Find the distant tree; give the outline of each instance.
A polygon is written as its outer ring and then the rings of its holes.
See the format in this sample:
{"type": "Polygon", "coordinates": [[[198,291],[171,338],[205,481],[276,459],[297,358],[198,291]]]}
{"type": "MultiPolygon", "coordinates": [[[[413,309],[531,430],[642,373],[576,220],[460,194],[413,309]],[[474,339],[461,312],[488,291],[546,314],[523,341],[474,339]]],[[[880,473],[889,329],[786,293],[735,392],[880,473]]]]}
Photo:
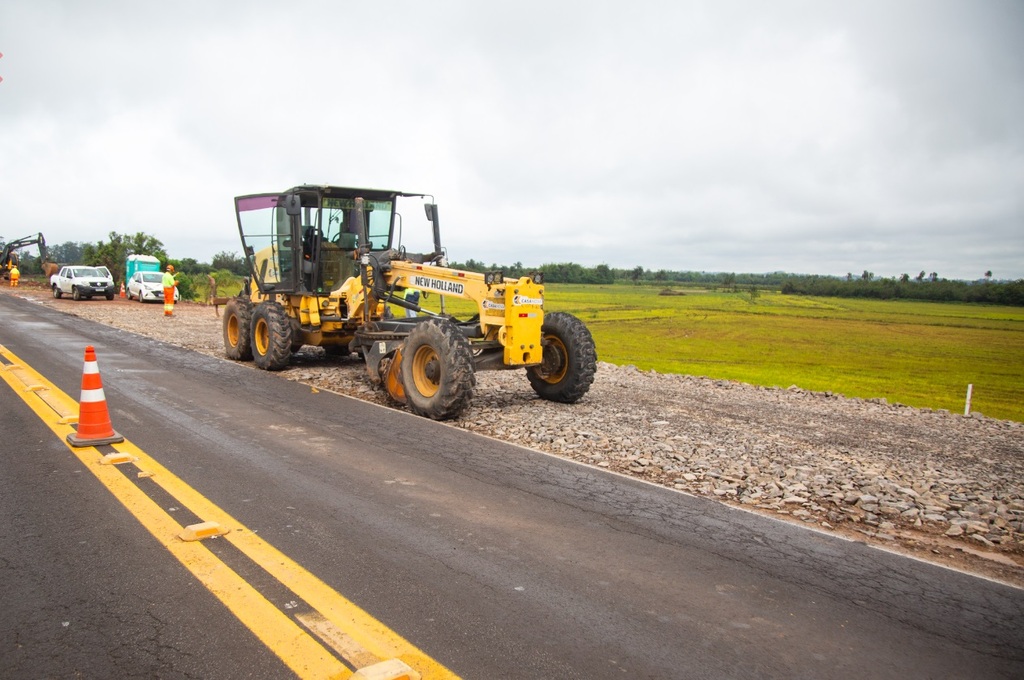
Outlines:
{"type": "Polygon", "coordinates": [[[923,270],[917,275],[916,279],[918,282],[922,282],[925,278],[926,274],[924,270],[923,270]]]}
{"type": "Polygon", "coordinates": [[[992,277],[992,272],[991,270],[987,270],[984,274],[984,277],[987,283],[990,281],[992,277]]]}
{"type": "Polygon", "coordinates": [[[68,241],[60,244],[52,244],[47,246],[48,252],[49,260],[55,263],[62,264],[78,264],[82,263],[82,250],[86,244],[77,242],[68,241]]]}
{"type": "Polygon", "coordinates": [[[610,284],[614,283],[614,274],[611,269],[607,264],[598,264],[593,270],[593,283],[600,284],[610,284]]]}
{"type": "Polygon", "coordinates": [[[208,266],[198,262],[195,258],[185,258],[173,261],[173,262],[177,270],[183,273],[192,275],[197,274],[204,274],[209,268],[208,266]]]}
{"type": "Polygon", "coordinates": [[[233,252],[222,251],[216,254],[211,261],[211,267],[215,270],[227,270],[239,276],[244,276],[248,273],[245,261],[241,256],[233,252]]]}
{"type": "Polygon", "coordinates": [[[142,232],[138,232],[133,235],[127,235],[111,232],[108,234],[109,242],[100,241],[95,244],[85,244],[82,249],[82,261],[86,264],[102,265],[109,269],[115,282],[124,281],[125,263],[128,255],[137,254],[150,255],[164,261],[169,259],[161,241],[142,232]]]}
{"type": "Polygon", "coordinates": [[[630,273],[630,277],[634,284],[639,284],[640,279],[644,277],[645,271],[644,267],[640,266],[636,266],[630,273]]]}
{"type": "Polygon", "coordinates": [[[864,270],[861,276],[861,280],[866,281],[870,281],[874,279],[874,273],[867,270],[864,270]]]}
{"type": "Polygon", "coordinates": [[[852,281],[853,280],[853,276],[851,272],[848,272],[846,276],[846,280],[848,281],[852,281]]]}
{"type": "Polygon", "coordinates": [[[938,281],[938,274],[935,272],[933,272],[929,274],[929,278],[932,283],[933,281],[933,283],[938,281]]]}
{"type": "Polygon", "coordinates": [[[908,273],[903,273],[900,277],[900,282],[905,284],[909,282],[910,277],[908,273]]]}

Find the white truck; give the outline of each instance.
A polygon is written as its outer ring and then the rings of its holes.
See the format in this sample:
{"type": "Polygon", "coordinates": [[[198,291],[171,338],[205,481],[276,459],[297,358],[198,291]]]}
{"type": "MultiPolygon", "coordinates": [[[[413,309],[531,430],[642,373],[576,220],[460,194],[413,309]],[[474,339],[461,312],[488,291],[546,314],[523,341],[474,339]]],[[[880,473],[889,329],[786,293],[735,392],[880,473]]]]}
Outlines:
{"type": "Polygon", "coordinates": [[[75,300],[90,299],[95,295],[103,295],[108,300],[113,300],[115,296],[115,290],[114,283],[109,271],[104,267],[96,267],[74,265],[62,267],[56,274],[51,276],[50,281],[53,296],[59,299],[65,294],[69,295],[75,300]]]}

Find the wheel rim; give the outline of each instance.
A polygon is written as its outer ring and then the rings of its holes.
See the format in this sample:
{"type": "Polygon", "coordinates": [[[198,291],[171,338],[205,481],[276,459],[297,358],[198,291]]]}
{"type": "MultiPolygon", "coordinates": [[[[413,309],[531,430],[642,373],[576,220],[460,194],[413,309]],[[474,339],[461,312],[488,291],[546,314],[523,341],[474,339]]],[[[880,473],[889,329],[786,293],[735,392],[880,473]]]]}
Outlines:
{"type": "Polygon", "coordinates": [[[237,316],[233,315],[228,319],[227,328],[228,342],[233,347],[237,347],[239,339],[239,329],[237,316]]]}
{"type": "Polygon", "coordinates": [[[437,353],[430,346],[421,346],[415,352],[412,363],[414,384],[418,392],[425,397],[432,397],[437,393],[440,383],[440,362],[437,353]]]}
{"type": "Polygon", "coordinates": [[[253,338],[256,350],[261,356],[267,354],[269,347],[269,334],[268,325],[265,319],[259,318],[254,327],[253,338]]]}
{"type": "Polygon", "coordinates": [[[547,383],[556,384],[564,379],[568,370],[568,351],[563,342],[558,337],[550,337],[549,342],[543,349],[542,363],[539,372],[540,377],[547,383]]]}

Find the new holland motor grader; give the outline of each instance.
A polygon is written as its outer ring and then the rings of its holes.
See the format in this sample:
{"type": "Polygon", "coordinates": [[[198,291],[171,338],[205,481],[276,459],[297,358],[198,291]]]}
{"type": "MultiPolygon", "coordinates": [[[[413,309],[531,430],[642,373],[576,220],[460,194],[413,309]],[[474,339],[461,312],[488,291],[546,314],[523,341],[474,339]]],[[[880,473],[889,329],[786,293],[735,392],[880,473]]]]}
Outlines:
{"type": "Polygon", "coordinates": [[[530,385],[542,399],[574,404],[587,393],[596,371],[596,352],[591,334],[581,321],[568,313],[544,313],[544,279],[539,272],[513,280],[499,271],[480,273],[449,269],[441,240],[437,206],[429,195],[382,190],[305,185],[282,192],[235,197],[236,214],[244,253],[250,273],[240,294],[227,302],[222,323],[226,355],[233,360],[252,360],[262,370],[281,370],[289,364],[291,354],[305,345],[322,346],[328,354],[362,356],[371,380],[416,414],[438,420],[456,418],[471,401],[477,369],[525,369],[530,385]],[[400,199],[403,207],[420,202],[433,234],[432,252],[408,253],[402,242],[402,214],[397,211],[400,199]],[[464,321],[444,312],[446,296],[475,302],[475,315],[464,321]],[[407,288],[438,296],[441,312],[435,312],[405,298],[407,288]],[[394,309],[413,313],[395,316],[394,309]]]}

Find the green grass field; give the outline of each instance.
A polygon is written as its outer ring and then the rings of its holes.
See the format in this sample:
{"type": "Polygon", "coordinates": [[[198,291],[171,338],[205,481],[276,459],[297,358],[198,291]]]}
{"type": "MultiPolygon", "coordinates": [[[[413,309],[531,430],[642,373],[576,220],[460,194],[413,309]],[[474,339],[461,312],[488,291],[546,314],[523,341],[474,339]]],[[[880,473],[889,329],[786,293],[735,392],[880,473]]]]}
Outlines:
{"type": "MultiPolygon", "coordinates": [[[[891,402],[963,412],[968,383],[973,384],[972,410],[991,417],[1024,422],[1024,308],[972,304],[801,297],[762,292],[753,299],[749,293],[709,292],[703,289],[677,289],[680,295],[659,295],[660,288],[648,286],[547,284],[545,310],[570,312],[580,317],[592,331],[600,360],[621,365],[632,364],[641,369],[735,380],[758,385],[801,388],[866,398],[883,397],[891,402]]],[[[467,319],[476,308],[466,301],[447,298],[447,312],[467,319]]],[[[424,301],[426,307],[438,311],[438,298],[434,295],[424,301]]]]}
{"type": "Polygon", "coordinates": [[[741,381],[758,385],[803,388],[865,398],[877,397],[917,407],[943,408],[962,413],[968,384],[974,384],[972,410],[997,418],[1024,421],[1024,309],[966,304],[800,297],[764,292],[753,298],[747,293],[708,292],[698,289],[682,291],[683,295],[661,296],[658,288],[626,285],[597,286],[547,285],[545,309],[575,313],[593,332],[600,360],[668,373],[680,373],[741,381]]]}

